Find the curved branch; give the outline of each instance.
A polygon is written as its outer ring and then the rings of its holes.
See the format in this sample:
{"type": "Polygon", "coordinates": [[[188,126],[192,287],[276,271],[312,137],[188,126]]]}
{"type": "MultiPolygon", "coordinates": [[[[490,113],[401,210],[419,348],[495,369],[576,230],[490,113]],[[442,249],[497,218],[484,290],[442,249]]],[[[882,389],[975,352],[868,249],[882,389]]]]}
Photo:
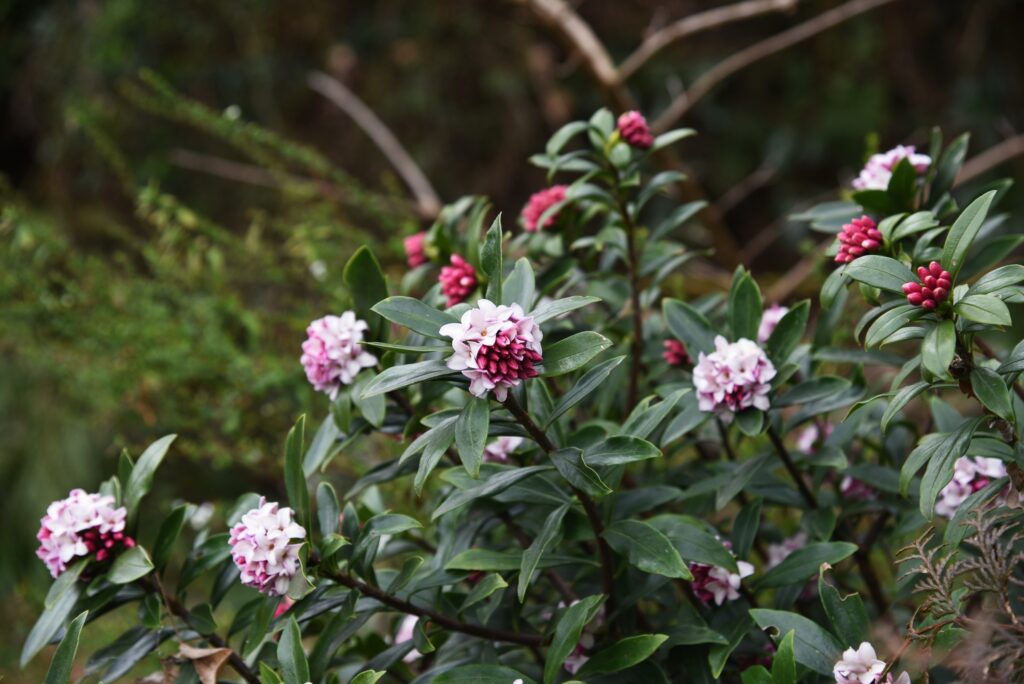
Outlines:
{"type": "Polygon", "coordinates": [[[746,0],[734,4],[717,7],[685,17],[649,35],[637,49],[625,60],[620,64],[618,76],[621,82],[627,80],[657,53],[672,43],[686,37],[731,23],[773,12],[787,12],[793,10],[800,0],[746,0]]]}
{"type": "Polygon", "coordinates": [[[381,151],[412,192],[421,215],[430,218],[435,217],[440,211],[442,204],[431,183],[398,139],[381,119],[356,95],[338,80],[322,72],[315,71],[308,74],[307,81],[308,86],[322,95],[347,114],[371,139],[381,151]]]}
{"type": "Polygon", "coordinates": [[[739,71],[765,58],[812,37],[872,9],[896,1],[892,0],[850,0],[850,1],[787,30],[752,45],[740,51],[720,62],[699,77],[688,90],[678,95],[664,112],[657,118],[652,127],[656,133],[664,132],[674,124],[717,85],[739,71]]]}
{"type": "Polygon", "coordinates": [[[1017,156],[1024,155],[1024,133],[1010,138],[989,148],[968,160],[961,169],[956,180],[956,186],[965,183],[983,174],[989,170],[1017,156]]]}

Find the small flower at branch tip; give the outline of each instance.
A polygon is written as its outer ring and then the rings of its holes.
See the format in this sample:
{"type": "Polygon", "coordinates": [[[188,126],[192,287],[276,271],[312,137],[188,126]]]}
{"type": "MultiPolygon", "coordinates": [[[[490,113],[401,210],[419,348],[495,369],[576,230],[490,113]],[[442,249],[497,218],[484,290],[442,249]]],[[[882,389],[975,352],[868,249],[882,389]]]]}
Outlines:
{"type": "Polygon", "coordinates": [[[839,661],[834,664],[833,673],[836,684],[910,684],[910,678],[908,673],[904,672],[894,679],[893,674],[889,672],[883,679],[882,674],[886,668],[886,663],[878,658],[874,648],[869,642],[862,642],[857,649],[849,648],[844,651],[839,661]]]}
{"type": "Polygon", "coordinates": [[[763,312],[759,326],[757,336],[757,342],[760,346],[766,343],[782,318],[789,312],[789,308],[775,303],[763,312]]]}
{"type": "Polygon", "coordinates": [[[477,279],[474,267],[461,256],[457,254],[453,254],[450,259],[450,265],[442,267],[439,276],[442,293],[447,297],[447,306],[452,307],[467,300],[477,286],[477,279]]]}
{"type": "Polygon", "coordinates": [[[424,248],[424,243],[426,236],[426,231],[421,231],[404,239],[403,244],[409,268],[415,268],[427,262],[428,260],[424,248]]]}
{"type": "Polygon", "coordinates": [[[287,591],[292,579],[300,570],[299,550],[303,544],[291,541],[306,538],[306,529],[294,521],[294,512],[289,507],[281,508],[277,502],[267,502],[262,496],[258,505],[244,514],[230,532],[229,542],[233,561],[240,571],[240,581],[245,585],[253,587],[263,593],[274,596],[283,596],[287,591]]]}
{"type": "Polygon", "coordinates": [[[628,111],[619,116],[617,123],[617,128],[620,135],[629,145],[635,148],[644,150],[648,149],[653,145],[654,137],[644,116],[639,111],[628,111]]]}
{"type": "Polygon", "coordinates": [[[852,183],[853,188],[857,190],[887,190],[893,171],[902,159],[907,159],[919,175],[924,173],[932,163],[932,159],[927,155],[916,153],[915,146],[904,146],[900,145],[883,153],[878,153],[871,156],[856,179],[852,183]]]}
{"type": "Polygon", "coordinates": [[[496,305],[488,300],[480,299],[476,307],[465,312],[459,323],[449,323],[440,328],[439,333],[452,339],[453,353],[446,362],[450,369],[459,371],[470,380],[469,392],[475,396],[482,397],[492,392],[498,401],[506,401],[509,388],[518,386],[521,381],[539,375],[535,365],[542,362],[542,331],[531,316],[526,316],[519,305],[496,305]]]}
{"type": "Polygon", "coordinates": [[[561,212],[557,211],[549,215],[542,225],[539,225],[541,218],[547,210],[566,199],[568,186],[564,185],[555,185],[548,188],[543,189],[531,195],[521,213],[521,217],[524,229],[529,232],[533,232],[554,226],[561,212]]]}
{"type": "Polygon", "coordinates": [[[902,287],[903,292],[907,295],[907,300],[911,305],[918,306],[930,311],[935,310],[939,304],[948,297],[952,284],[950,273],[942,268],[939,262],[933,261],[927,267],[923,266],[916,269],[920,282],[906,282],[902,287]]]}
{"type": "Polygon", "coordinates": [[[859,257],[878,250],[883,242],[883,235],[877,228],[874,220],[865,215],[859,218],[853,219],[842,227],[837,237],[840,243],[839,251],[834,258],[834,262],[843,264],[852,262],[859,257]]]}
{"type": "Polygon", "coordinates": [[[117,551],[135,546],[135,539],[125,534],[127,511],[125,507],[114,507],[115,497],[87,493],[81,489],[70,490],[68,498],[53,502],[47,508],[46,515],[41,518],[39,531],[37,535],[40,545],[36,552],[37,557],[45,563],[52,577],[57,578],[74,559],[94,555],[96,561],[101,562],[108,560],[117,551]]]}
{"type": "Polygon", "coordinates": [[[507,463],[510,456],[524,441],[522,437],[510,436],[501,436],[487,445],[484,450],[483,459],[486,462],[499,463],[507,463]]]}
{"type": "Polygon", "coordinates": [[[740,595],[739,589],[743,579],[754,574],[754,566],[746,561],[735,562],[740,573],[734,573],[722,567],[698,563],[690,563],[689,569],[693,575],[692,586],[694,595],[705,603],[713,603],[719,607],[726,602],[738,599],[740,595]]]}
{"type": "Polygon", "coordinates": [[[715,412],[726,424],[730,423],[736,413],[751,407],[764,411],[770,408],[769,393],[771,389],[770,382],[776,375],[776,369],[763,350],[756,343],[744,338],[730,344],[720,335],[715,337],[715,351],[710,354],[700,353],[693,374],[693,381],[697,394],[700,411],[715,412]]]}
{"type": "Polygon", "coordinates": [[[362,343],[363,335],[368,326],[364,321],[357,319],[353,311],[346,311],[340,316],[329,315],[311,322],[307,329],[307,338],[302,345],[303,354],[300,359],[309,381],[317,391],[325,392],[332,400],[336,398],[342,386],[351,384],[362,369],[376,365],[377,358],[363,350],[362,343]]]}

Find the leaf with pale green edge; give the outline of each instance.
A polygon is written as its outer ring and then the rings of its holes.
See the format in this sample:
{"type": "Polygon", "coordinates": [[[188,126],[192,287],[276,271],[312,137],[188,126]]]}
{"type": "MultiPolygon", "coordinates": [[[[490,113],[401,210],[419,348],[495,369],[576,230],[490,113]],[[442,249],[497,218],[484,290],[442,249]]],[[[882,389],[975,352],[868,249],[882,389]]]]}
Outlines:
{"type": "Polygon", "coordinates": [[[907,304],[901,304],[885,312],[874,321],[868,329],[864,341],[866,347],[880,346],[891,336],[906,328],[907,324],[925,315],[926,311],[920,307],[907,304]]]}
{"type": "Polygon", "coordinates": [[[746,338],[752,340],[756,340],[758,330],[763,313],[763,305],[760,290],[750,274],[745,274],[737,280],[730,293],[728,310],[730,325],[734,339],[746,338]]]}
{"type": "Polygon", "coordinates": [[[566,504],[553,510],[547,517],[541,529],[530,545],[523,553],[517,589],[518,601],[523,602],[530,584],[533,580],[533,576],[542,558],[547,550],[560,537],[562,522],[570,506],[566,504]]]}
{"type": "Polygon", "coordinates": [[[75,618],[68,626],[62,639],[55,652],[45,677],[44,684],[68,684],[72,674],[72,670],[79,644],[82,628],[88,617],[88,611],[84,611],[75,618]]]}
{"type": "Polygon", "coordinates": [[[487,278],[487,288],[486,297],[493,302],[502,302],[502,280],[503,276],[502,255],[502,235],[501,214],[499,213],[495,218],[487,232],[480,250],[480,262],[483,272],[487,278]]]}
{"type": "Polygon", "coordinates": [[[921,357],[923,367],[937,377],[942,379],[949,376],[949,366],[952,362],[955,353],[956,337],[955,326],[953,320],[945,319],[929,330],[924,339],[921,346],[921,357]]]}
{"type": "Polygon", "coordinates": [[[743,670],[741,674],[741,684],[773,684],[772,674],[762,665],[754,665],[743,670]]]}
{"type": "MultiPolygon", "coordinates": [[[[973,435],[984,418],[978,417],[966,421],[956,430],[944,435],[927,461],[926,469],[921,482],[919,508],[926,519],[931,520],[934,514],[934,503],[939,493],[952,479],[955,461],[965,453],[973,435]]],[[[914,456],[913,452],[904,465],[904,470],[914,456]]],[[[901,471],[901,487],[904,476],[901,471]]]]}
{"type": "Polygon", "coordinates": [[[952,188],[966,157],[970,135],[969,133],[964,133],[953,141],[945,150],[935,163],[935,172],[929,194],[933,199],[939,199],[952,188]]]}
{"type": "Polygon", "coordinates": [[[714,351],[714,340],[717,334],[704,315],[685,302],[667,297],[663,302],[663,313],[666,324],[673,335],[683,342],[691,357],[696,357],[699,352],[710,353],[714,351]]]}
{"type": "Polygon", "coordinates": [[[545,151],[548,156],[554,157],[558,155],[567,142],[579,134],[588,130],[590,123],[583,121],[573,121],[564,125],[555,132],[548,141],[545,147],[545,151]]]}
{"type": "Polygon", "coordinates": [[[126,584],[136,580],[146,575],[153,570],[154,565],[145,549],[140,546],[135,546],[124,551],[118,555],[110,569],[106,575],[106,579],[113,584],[126,584]]]}
{"type": "Polygon", "coordinates": [[[259,676],[260,684],[285,684],[279,675],[271,669],[271,667],[261,660],[259,663],[259,676]]]}
{"type": "Polygon", "coordinates": [[[401,388],[455,374],[442,360],[428,360],[420,362],[393,367],[386,369],[373,378],[366,386],[363,391],[364,398],[393,391],[401,388]]]}
{"type": "Polygon", "coordinates": [[[652,154],[683,139],[696,135],[696,131],[690,127],[670,130],[655,137],[652,145],[647,151],[648,154],[652,154]]]}
{"type": "Polygon", "coordinates": [[[778,364],[785,362],[796,348],[805,331],[809,315],[810,304],[809,300],[803,300],[790,309],[782,318],[775,327],[766,342],[765,349],[770,358],[778,364]]]}
{"type": "Polygon", "coordinates": [[[587,371],[573,387],[563,395],[547,419],[543,427],[547,428],[556,420],[600,387],[615,368],[617,368],[626,357],[618,356],[602,362],[587,371]]]}
{"type": "Polygon", "coordinates": [[[820,293],[820,303],[822,308],[827,310],[831,308],[839,294],[849,284],[850,280],[845,271],[845,267],[842,266],[831,272],[822,285],[820,293]]]}
{"type": "Polygon", "coordinates": [[[475,665],[462,665],[438,674],[430,679],[431,684],[509,684],[517,680],[521,680],[523,684],[537,684],[534,680],[507,666],[499,665],[473,664],[475,665]]]}
{"type": "Polygon", "coordinates": [[[458,454],[463,465],[472,477],[478,477],[488,434],[490,422],[490,414],[489,401],[486,397],[470,397],[455,423],[455,442],[458,454]]]}
{"type": "Polygon", "coordinates": [[[980,402],[988,409],[998,416],[1012,423],[1015,419],[1012,400],[1006,384],[1001,376],[996,372],[988,368],[976,367],[971,371],[970,378],[972,389],[980,402]]]}
{"type": "Polygon", "coordinates": [[[1024,265],[1018,264],[1009,264],[993,270],[980,277],[970,288],[970,294],[994,294],[1003,289],[1024,281],[1024,265]]]}
{"type": "Polygon", "coordinates": [[[503,286],[501,303],[507,305],[517,304],[525,311],[529,311],[532,305],[535,288],[535,275],[528,259],[523,257],[516,261],[512,271],[505,280],[503,286]]]}
{"type": "Polygon", "coordinates": [[[620,465],[660,457],[662,453],[657,447],[646,440],[630,436],[613,436],[584,450],[583,457],[584,462],[593,467],[600,467],[620,465]]]}
{"type": "Polygon", "coordinates": [[[545,377],[553,377],[569,373],[584,365],[603,351],[612,345],[611,340],[596,332],[590,331],[583,331],[558,341],[551,345],[544,347],[541,374],[545,377]]]}
{"type": "Polygon", "coordinates": [[[357,674],[355,677],[351,679],[349,684],[375,684],[388,673],[386,671],[366,670],[357,674]]]}
{"type": "Polygon", "coordinates": [[[286,440],[284,465],[285,487],[290,505],[295,512],[295,516],[298,523],[309,531],[311,521],[309,491],[303,468],[305,416],[301,416],[290,430],[286,440]]]}
{"type": "Polygon", "coordinates": [[[123,504],[127,509],[129,516],[133,514],[142,498],[150,491],[155,473],[177,435],[171,434],[163,437],[150,445],[139,458],[132,469],[130,478],[124,487],[123,504]]]}
{"type": "Polygon", "coordinates": [[[420,300],[405,296],[393,296],[378,302],[372,307],[373,311],[389,321],[427,337],[438,339],[446,339],[439,332],[440,328],[447,324],[459,322],[457,318],[448,313],[429,306],[420,300]]]}
{"type": "Polygon", "coordinates": [[[671,393],[658,403],[651,406],[649,397],[638,405],[623,424],[620,430],[621,434],[641,438],[648,438],[668,416],[675,407],[684,397],[693,391],[688,387],[684,387],[671,393]]]}
{"type": "Polygon", "coordinates": [[[578,672],[579,676],[585,678],[589,676],[619,672],[636,665],[650,658],[669,637],[663,634],[642,634],[625,638],[606,648],[599,651],[588,660],[578,672]]]}
{"type": "Polygon", "coordinates": [[[306,684],[310,679],[309,666],[303,647],[301,631],[294,615],[292,615],[286,622],[277,647],[277,656],[281,667],[284,684],[306,684]]]}
{"type": "Polygon", "coordinates": [[[1007,305],[998,297],[991,295],[972,295],[965,297],[955,304],[954,309],[957,314],[973,322],[999,326],[1008,326],[1012,324],[1012,319],[1007,305]]]}
{"type": "Polygon", "coordinates": [[[916,276],[904,263],[891,258],[878,255],[866,255],[858,258],[846,265],[845,273],[848,277],[873,287],[892,292],[902,293],[902,286],[909,282],[917,282],[916,276]]]}
{"type": "Polygon", "coordinates": [[[763,506],[763,499],[758,497],[745,504],[736,517],[731,535],[733,550],[738,558],[745,559],[750,552],[760,524],[761,511],[763,506]]]}
{"type": "Polygon", "coordinates": [[[779,635],[794,631],[794,655],[797,662],[822,675],[831,676],[834,663],[839,659],[843,648],[835,636],[811,620],[801,615],[785,611],[766,609],[750,609],[749,614],[762,629],[773,628],[779,635]]]}
{"type": "Polygon", "coordinates": [[[572,296],[551,301],[539,303],[535,309],[528,314],[530,315],[538,325],[547,321],[553,319],[580,308],[596,303],[601,302],[601,298],[593,296],[572,296]]]}
{"type": "MultiPolygon", "coordinates": [[[[445,564],[445,570],[468,571],[490,571],[494,572],[517,571],[521,568],[523,551],[498,551],[474,548],[461,552],[445,564]]],[[[566,565],[577,565],[581,563],[594,566],[598,565],[597,561],[563,554],[545,553],[537,564],[536,568],[545,568],[566,565]]]]}
{"type": "Polygon", "coordinates": [[[795,550],[780,563],[768,570],[753,582],[759,589],[780,587],[805,582],[818,571],[822,563],[836,564],[852,555],[856,552],[858,545],[846,542],[815,542],[795,550]]]}
{"type": "Polygon", "coordinates": [[[901,388],[889,402],[885,410],[881,419],[880,425],[883,432],[887,430],[888,426],[894,417],[912,400],[930,387],[930,383],[923,381],[901,388]]]}
{"type": "Polygon", "coordinates": [[[317,515],[320,533],[324,537],[338,533],[340,528],[340,515],[341,511],[339,501],[334,487],[328,482],[319,482],[316,491],[317,515]]]}
{"type": "Polygon", "coordinates": [[[630,563],[642,571],[667,577],[692,580],[692,574],[672,543],[664,534],[646,522],[637,520],[619,520],[608,526],[602,535],[605,540],[616,552],[626,556],[630,563]]]}
{"type": "Polygon", "coordinates": [[[796,684],[797,678],[796,662],[794,648],[795,630],[789,630],[780,642],[777,650],[772,659],[771,679],[773,684],[796,684]]]}
{"type": "Polygon", "coordinates": [[[359,247],[348,261],[343,269],[342,278],[352,297],[354,308],[357,318],[364,320],[368,325],[371,339],[385,341],[387,327],[382,317],[371,309],[374,305],[388,297],[388,290],[385,276],[378,261],[373,253],[366,245],[359,247]]]}
{"type": "Polygon", "coordinates": [[[65,588],[54,600],[51,604],[45,607],[42,613],[37,619],[23,645],[20,657],[20,665],[23,669],[31,659],[45,646],[49,643],[62,627],[78,599],[83,587],[82,583],[76,582],[65,588]]]}
{"type": "Polygon", "coordinates": [[[742,433],[748,436],[754,437],[760,435],[764,428],[765,424],[765,416],[764,412],[752,407],[742,411],[735,416],[736,420],[736,424],[742,433]]]}
{"type": "Polygon", "coordinates": [[[561,671],[565,661],[578,645],[583,629],[597,614],[600,606],[604,599],[604,595],[596,595],[583,598],[569,606],[558,620],[545,660],[543,684],[552,684],[561,671]]]}
{"type": "Polygon", "coordinates": [[[431,520],[435,520],[448,513],[458,509],[478,499],[499,493],[518,482],[539,472],[552,470],[550,466],[530,466],[501,471],[493,475],[479,485],[465,490],[458,491],[450,495],[432,514],[431,520]]]}
{"type": "Polygon", "coordinates": [[[734,573],[739,572],[735,556],[726,548],[718,537],[707,530],[703,522],[690,516],[667,513],[648,518],[645,522],[661,532],[672,542],[682,558],[688,562],[696,562],[725,568],[734,573]]]}
{"type": "Polygon", "coordinates": [[[581,449],[571,447],[558,450],[549,455],[550,460],[561,476],[573,486],[594,497],[602,497],[613,492],[601,478],[600,475],[583,460],[581,449]]]}
{"type": "Polygon", "coordinates": [[[843,597],[834,586],[825,581],[825,573],[829,566],[823,566],[819,569],[818,590],[822,605],[841,643],[845,646],[854,648],[866,638],[870,629],[870,620],[862,599],[858,593],[851,593],[843,597]]]}
{"type": "Polygon", "coordinates": [[[968,253],[984,222],[997,191],[993,190],[982,195],[969,204],[961,213],[948,232],[944,245],[940,262],[944,269],[948,271],[955,285],[958,273],[966,260],[968,253]]]}

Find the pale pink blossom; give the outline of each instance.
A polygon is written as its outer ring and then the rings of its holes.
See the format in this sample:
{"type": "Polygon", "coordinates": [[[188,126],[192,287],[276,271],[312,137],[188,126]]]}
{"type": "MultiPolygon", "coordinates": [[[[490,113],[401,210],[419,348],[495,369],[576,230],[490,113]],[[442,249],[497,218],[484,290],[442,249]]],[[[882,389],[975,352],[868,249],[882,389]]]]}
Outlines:
{"type": "Polygon", "coordinates": [[[857,649],[849,648],[843,653],[841,659],[835,663],[833,671],[836,684],[873,684],[879,681],[886,666],[885,662],[877,658],[876,653],[872,645],[863,641],[857,649]]]}
{"type": "Polygon", "coordinates": [[[525,230],[529,232],[535,232],[540,229],[553,227],[558,218],[560,210],[549,215],[541,226],[540,219],[548,209],[564,201],[567,195],[568,186],[562,185],[555,185],[548,188],[543,189],[531,195],[521,213],[521,217],[525,230]]]}
{"type": "Polygon", "coordinates": [[[58,577],[74,559],[95,554],[95,560],[103,562],[119,549],[134,547],[135,541],[125,534],[126,507],[114,507],[115,497],[87,493],[81,489],[73,489],[67,498],[51,503],[42,519],[37,536],[40,546],[35,553],[45,564],[54,578],[58,577]]]}
{"type": "Polygon", "coordinates": [[[798,434],[796,442],[797,449],[805,453],[811,454],[817,452],[819,441],[824,441],[832,433],[834,426],[830,423],[825,423],[824,434],[819,426],[814,423],[810,423],[798,434]]]}
{"type": "Polygon", "coordinates": [[[713,602],[720,607],[725,602],[740,598],[739,588],[743,579],[754,574],[754,565],[744,561],[737,561],[738,574],[722,567],[698,563],[690,563],[689,568],[693,575],[692,586],[694,594],[697,598],[706,603],[713,602]]]}
{"type": "MultiPolygon", "coordinates": [[[[404,643],[413,639],[415,627],[419,618],[414,615],[406,615],[402,620],[395,635],[394,642],[396,645],[404,643]]],[[[403,657],[403,661],[409,663],[418,660],[423,655],[415,648],[403,657]]]]}
{"type": "Polygon", "coordinates": [[[883,153],[878,153],[871,156],[857,178],[851,183],[855,190],[886,190],[891,179],[893,170],[902,159],[908,159],[918,174],[923,174],[928,168],[932,161],[929,156],[922,154],[917,154],[914,146],[898,146],[883,153]]]}
{"type": "Polygon", "coordinates": [[[308,339],[302,344],[303,353],[300,359],[309,381],[316,390],[327,393],[333,401],[336,397],[342,386],[351,384],[362,369],[376,364],[377,358],[363,350],[362,343],[364,332],[368,327],[364,321],[357,319],[354,312],[346,311],[340,316],[329,315],[313,321],[307,328],[308,339]]]}
{"type": "Polygon", "coordinates": [[[807,536],[805,532],[800,532],[795,535],[784,540],[778,543],[769,544],[767,548],[767,557],[766,568],[772,568],[779,564],[795,551],[807,545],[807,536]]]}
{"type": "Polygon", "coordinates": [[[724,422],[730,423],[736,413],[751,407],[764,411],[770,407],[768,395],[771,389],[770,380],[776,376],[776,369],[762,349],[755,343],[745,338],[733,343],[728,342],[720,335],[715,337],[715,351],[710,354],[701,352],[693,372],[693,381],[701,411],[717,413],[724,422]]]}
{"type": "Polygon", "coordinates": [[[524,438],[513,436],[501,436],[486,446],[484,450],[483,460],[487,462],[500,463],[507,463],[511,454],[522,444],[524,438]]]}
{"type": "Polygon", "coordinates": [[[939,493],[935,506],[935,514],[951,519],[957,510],[970,495],[986,486],[993,480],[1006,476],[1007,472],[1005,463],[998,458],[976,457],[959,457],[954,465],[954,471],[952,479],[939,493]]]}
{"type": "Polygon", "coordinates": [[[299,551],[302,545],[292,541],[306,538],[306,529],[295,522],[292,508],[281,508],[277,502],[267,502],[262,496],[257,507],[245,513],[237,524],[232,528],[229,540],[232,559],[240,571],[240,582],[269,595],[285,595],[293,577],[300,569],[299,551]]]}
{"type": "Polygon", "coordinates": [[[497,305],[485,299],[480,299],[476,307],[465,312],[459,323],[446,324],[440,328],[440,334],[451,338],[454,352],[447,362],[449,368],[460,372],[470,380],[469,391],[479,398],[492,391],[497,401],[505,401],[509,387],[518,386],[523,379],[534,377],[539,373],[534,366],[542,361],[542,331],[531,316],[525,316],[519,304],[497,305]]]}
{"type": "Polygon", "coordinates": [[[774,330],[783,317],[789,312],[789,308],[776,303],[764,311],[760,322],[757,334],[757,341],[760,346],[766,343],[774,330]]]}

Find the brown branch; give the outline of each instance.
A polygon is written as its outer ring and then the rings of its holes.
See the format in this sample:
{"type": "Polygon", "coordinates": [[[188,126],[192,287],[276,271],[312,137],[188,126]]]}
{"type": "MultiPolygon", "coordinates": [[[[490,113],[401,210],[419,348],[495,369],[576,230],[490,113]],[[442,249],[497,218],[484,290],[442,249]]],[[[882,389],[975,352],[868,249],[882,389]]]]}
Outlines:
{"type": "Polygon", "coordinates": [[[765,162],[751,173],[721,195],[716,203],[717,208],[722,214],[726,214],[740,204],[750,195],[771,182],[778,173],[778,169],[772,164],[765,162]]]}
{"type": "Polygon", "coordinates": [[[974,179],[995,167],[1016,157],[1024,154],[1024,133],[1010,138],[993,146],[968,160],[961,169],[956,179],[955,185],[960,185],[974,179]]]}
{"type": "Polygon", "coordinates": [[[338,80],[322,72],[314,71],[306,76],[309,87],[321,94],[349,116],[365,132],[381,151],[412,192],[420,213],[425,217],[435,217],[440,211],[442,203],[432,185],[408,152],[389,128],[361,99],[338,80]]]}
{"type": "Polygon", "coordinates": [[[616,193],[619,213],[623,221],[627,239],[627,262],[630,290],[630,304],[633,326],[633,338],[631,348],[630,370],[626,402],[626,415],[633,411],[638,399],[639,381],[643,352],[643,312],[640,299],[640,284],[639,280],[640,258],[636,244],[637,228],[629,212],[627,204],[622,198],[620,194],[616,193]]]}
{"type": "Polygon", "coordinates": [[[774,54],[810,38],[874,8],[890,3],[896,0],[850,0],[850,1],[787,30],[752,45],[723,60],[700,76],[687,91],[682,92],[655,121],[652,127],[657,134],[663,132],[672,126],[717,85],[737,72],[774,54]]]}
{"type": "Polygon", "coordinates": [[[777,432],[773,426],[769,426],[767,432],[768,436],[781,460],[792,478],[796,484],[801,495],[811,509],[817,509],[819,505],[815,494],[811,491],[799,470],[796,466],[777,432]]]}
{"type": "Polygon", "coordinates": [[[767,13],[792,11],[797,5],[799,0],[746,0],[746,1],[714,8],[685,17],[649,35],[643,42],[619,67],[619,81],[626,81],[657,53],[672,43],[688,36],[716,28],[730,23],[752,18],[767,13]]]}
{"type": "Polygon", "coordinates": [[[404,613],[428,619],[446,629],[493,641],[512,643],[528,646],[542,646],[547,639],[541,634],[524,634],[517,632],[490,628],[480,625],[466,623],[430,609],[424,608],[390,594],[379,588],[361,581],[347,574],[339,572],[321,572],[323,576],[339,584],[353,589],[394,609],[404,613]]]}
{"type": "Polygon", "coordinates": [[[179,148],[171,151],[169,157],[171,163],[182,168],[205,173],[228,180],[264,187],[278,188],[280,184],[271,173],[261,167],[179,148]]]}

